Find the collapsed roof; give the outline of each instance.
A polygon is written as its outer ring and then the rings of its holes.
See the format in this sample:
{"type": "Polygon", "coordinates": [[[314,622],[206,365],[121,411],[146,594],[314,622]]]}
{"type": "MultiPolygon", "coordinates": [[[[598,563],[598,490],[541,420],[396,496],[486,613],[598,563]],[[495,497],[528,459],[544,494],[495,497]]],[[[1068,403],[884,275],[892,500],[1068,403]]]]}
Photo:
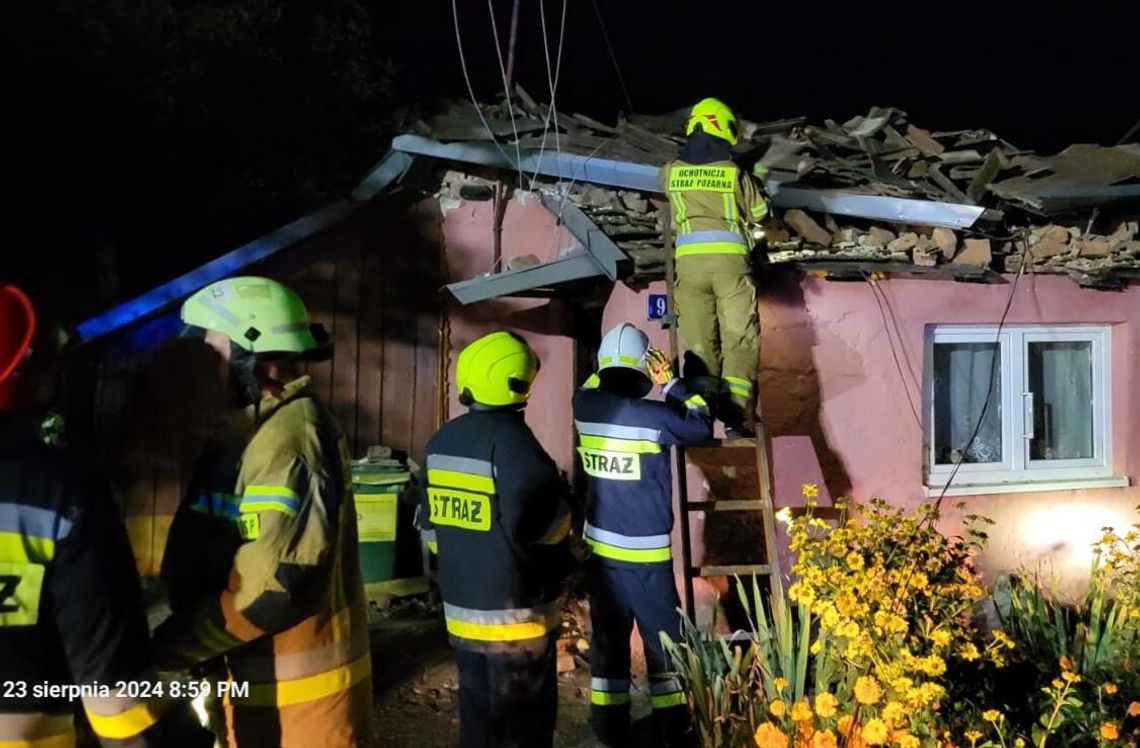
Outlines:
{"type": "MultiPolygon", "coordinates": [[[[833,277],[860,277],[869,271],[992,281],[1027,264],[1036,272],[1066,273],[1085,286],[1112,288],[1140,275],[1140,248],[1135,220],[1140,199],[1140,145],[1074,145],[1049,158],[1018,148],[987,129],[933,131],[921,128],[899,109],[876,107],[841,124],[831,120],[811,125],[803,117],[764,123],[744,122],[737,154],[741,164],[766,178],[776,210],[765,234],[768,262],[796,264],[833,277]]],[[[397,138],[394,148],[516,171],[523,186],[565,194],[633,261],[629,283],[661,278],[666,256],[656,170],[681,152],[685,109],[659,116],[622,116],[611,126],[579,114],[553,112],[517,88],[509,112],[506,102],[476,107],[469,102],[451,102],[415,123],[410,135],[397,138]]]]}

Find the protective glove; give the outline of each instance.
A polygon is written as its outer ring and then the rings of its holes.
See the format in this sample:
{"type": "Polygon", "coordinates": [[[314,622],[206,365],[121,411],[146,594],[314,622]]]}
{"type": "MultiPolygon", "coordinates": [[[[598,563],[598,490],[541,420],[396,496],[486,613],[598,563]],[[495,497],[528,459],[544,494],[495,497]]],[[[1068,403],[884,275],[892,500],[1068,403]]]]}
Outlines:
{"type": "Polygon", "coordinates": [[[658,349],[650,348],[645,355],[647,369],[653,382],[658,385],[662,386],[673,380],[675,376],[672,364],[668,356],[658,349]]]}

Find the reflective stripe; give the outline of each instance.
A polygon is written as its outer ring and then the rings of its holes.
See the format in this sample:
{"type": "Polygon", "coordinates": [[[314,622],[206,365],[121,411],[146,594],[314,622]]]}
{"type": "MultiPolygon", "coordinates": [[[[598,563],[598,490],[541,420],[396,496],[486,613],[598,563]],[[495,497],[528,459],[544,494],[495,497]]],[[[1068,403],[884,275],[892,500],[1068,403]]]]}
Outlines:
{"type": "Polygon", "coordinates": [[[0,747],[5,748],[12,746],[50,746],[54,748],[58,746],[74,747],[76,738],[74,728],[73,716],[69,713],[63,714],[51,714],[36,712],[16,712],[12,713],[0,713],[0,747]]]}
{"type": "Polygon", "coordinates": [[[596,372],[590,375],[580,389],[586,390],[595,389],[600,385],[600,377],[596,372]]]}
{"type": "Polygon", "coordinates": [[[240,501],[238,497],[232,494],[216,492],[211,494],[202,492],[190,506],[191,510],[200,513],[232,519],[236,519],[240,514],[240,501]]]}
{"type": "Polygon", "coordinates": [[[769,209],[766,201],[762,199],[757,204],[753,205],[750,212],[753,219],[759,221],[768,215],[769,209]]]}
{"type": "Polygon", "coordinates": [[[700,394],[694,393],[686,398],[683,402],[687,409],[708,414],[708,406],[707,402],[700,394]]]}
{"type": "Polygon", "coordinates": [[[675,257],[679,258],[687,256],[715,254],[730,254],[747,256],[750,250],[747,245],[725,242],[711,242],[707,243],[695,244],[679,247],[675,250],[675,257]]]}
{"type": "Polygon", "coordinates": [[[603,691],[591,690],[591,704],[598,706],[620,706],[630,704],[630,697],[629,693],[614,693],[603,691]]]}
{"type": "Polygon", "coordinates": [[[651,695],[650,700],[652,709],[665,709],[683,705],[687,702],[686,695],[682,692],[678,692],[659,696],[651,695]]]}
{"type": "Polygon", "coordinates": [[[239,507],[241,513],[250,513],[264,511],[276,511],[291,515],[295,515],[300,509],[300,500],[292,489],[284,486],[262,485],[250,485],[245,488],[239,507]]]}
{"type": "Polygon", "coordinates": [[[44,564],[53,558],[55,544],[53,540],[39,537],[35,537],[12,532],[0,531],[0,561],[8,562],[38,564],[44,564]]]}
{"type": "Polygon", "coordinates": [[[280,707],[314,701],[346,691],[369,676],[371,672],[371,657],[366,654],[350,663],[316,675],[269,684],[249,686],[249,696],[233,698],[228,694],[224,698],[225,706],[271,706],[280,707]]]}
{"type": "Polygon", "coordinates": [[[742,378],[725,376],[723,379],[729,391],[733,394],[746,396],[750,396],[752,389],[752,381],[742,378]]]}
{"type": "Polygon", "coordinates": [[[611,437],[620,439],[637,440],[659,441],[661,437],[661,431],[657,429],[638,427],[625,426],[614,424],[591,422],[575,421],[575,425],[580,434],[594,436],[611,437]]]}
{"type": "Polygon", "coordinates": [[[670,534],[639,536],[629,536],[595,527],[586,522],[583,531],[586,538],[590,538],[622,548],[631,549],[653,549],[663,547],[668,547],[672,544],[670,534]]]}
{"type": "Polygon", "coordinates": [[[442,470],[459,472],[490,477],[494,476],[493,462],[472,458],[450,456],[446,455],[430,454],[427,458],[427,470],[442,470]]]}
{"type": "Polygon", "coordinates": [[[662,452],[662,446],[655,441],[622,439],[583,435],[579,436],[580,447],[631,454],[653,454],[662,452]]]}
{"type": "Polygon", "coordinates": [[[240,324],[240,320],[236,315],[220,302],[212,298],[205,296],[200,296],[198,299],[201,304],[220,316],[228,323],[232,325],[236,325],[240,324]]]}
{"type": "Polygon", "coordinates": [[[99,714],[90,708],[96,704],[107,705],[108,701],[125,701],[121,699],[84,699],[85,711],[92,728],[100,738],[125,739],[137,736],[155,724],[171,703],[164,700],[154,699],[143,701],[115,714],[99,714]]]}
{"type": "Polygon", "coordinates": [[[66,538],[72,529],[73,523],[56,512],[52,510],[15,503],[0,502],[0,532],[9,532],[56,541],[66,538]]]}
{"type": "Polygon", "coordinates": [[[541,637],[560,626],[560,612],[558,602],[533,608],[488,610],[469,609],[444,603],[444,612],[449,633],[459,638],[477,641],[516,641],[541,637]]]}
{"type": "Polygon", "coordinates": [[[663,695],[678,692],[683,690],[680,681],[674,677],[667,677],[657,680],[651,680],[650,685],[650,693],[654,695],[663,695]]]}
{"type": "Polygon", "coordinates": [[[591,677],[591,687],[593,690],[613,692],[624,692],[629,690],[630,682],[629,678],[611,678],[591,677]]]}
{"type": "Polygon", "coordinates": [[[668,535],[646,536],[626,536],[593,527],[587,523],[584,529],[585,542],[592,548],[595,555],[604,558],[633,563],[657,563],[671,561],[671,543],[668,535]]]}
{"type": "Polygon", "coordinates": [[[229,658],[230,674],[235,681],[261,684],[300,679],[332,670],[357,659],[367,651],[367,641],[365,631],[351,631],[351,611],[346,606],[322,623],[313,616],[305,622],[305,626],[315,623],[320,629],[314,641],[315,646],[305,650],[268,656],[241,656],[229,658]]]}
{"type": "Polygon", "coordinates": [[[435,541],[429,541],[427,545],[430,553],[438,554],[438,543],[435,541]]]}
{"type": "Polygon", "coordinates": [[[675,240],[675,247],[681,247],[695,244],[714,243],[733,243],[747,246],[747,240],[737,231],[717,230],[701,230],[677,236],[675,240]]]}
{"type": "Polygon", "coordinates": [[[310,330],[310,324],[307,322],[294,322],[292,323],[286,323],[275,326],[271,328],[271,333],[276,334],[295,332],[304,332],[310,330]]]}
{"type": "Polygon", "coordinates": [[[735,195],[731,193],[723,193],[722,197],[723,201],[723,209],[727,226],[729,231],[734,231],[737,225],[737,212],[735,195]]]}
{"type": "Polygon", "coordinates": [[[605,366],[609,365],[613,363],[613,356],[603,356],[599,358],[599,366],[605,366]]]}
{"type": "Polygon", "coordinates": [[[638,366],[640,364],[640,360],[638,358],[626,355],[619,355],[619,362],[625,364],[634,366],[638,366]]]}
{"type": "Polygon", "coordinates": [[[494,479],[485,475],[449,470],[432,468],[428,470],[428,483],[433,486],[455,488],[489,494],[496,493],[494,479]]]}

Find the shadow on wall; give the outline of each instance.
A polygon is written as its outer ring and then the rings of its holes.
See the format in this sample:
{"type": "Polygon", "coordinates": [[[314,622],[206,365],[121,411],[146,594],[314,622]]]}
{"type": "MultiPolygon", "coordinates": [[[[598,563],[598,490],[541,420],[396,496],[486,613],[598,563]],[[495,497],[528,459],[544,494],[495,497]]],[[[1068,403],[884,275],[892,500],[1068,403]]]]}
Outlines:
{"type": "Polygon", "coordinates": [[[813,355],[813,349],[819,342],[810,316],[806,308],[803,291],[797,276],[780,273],[769,273],[761,280],[760,295],[761,339],[759,389],[768,438],[789,435],[805,435],[810,437],[831,497],[849,496],[852,481],[839,455],[831,449],[822,427],[820,382],[813,355]]]}

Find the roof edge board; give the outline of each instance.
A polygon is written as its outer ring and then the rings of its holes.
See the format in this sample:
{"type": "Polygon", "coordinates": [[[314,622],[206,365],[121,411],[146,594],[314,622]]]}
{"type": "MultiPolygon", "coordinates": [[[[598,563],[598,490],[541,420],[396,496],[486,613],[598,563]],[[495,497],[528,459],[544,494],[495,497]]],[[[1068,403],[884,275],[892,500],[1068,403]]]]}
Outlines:
{"type": "Polygon", "coordinates": [[[556,285],[570,281],[605,275],[597,260],[588,252],[584,251],[571,254],[554,261],[537,266],[483,276],[447,284],[446,288],[461,304],[465,305],[519,293],[530,289],[556,285]]]}
{"type": "Polygon", "coordinates": [[[582,211],[565,197],[557,198],[547,193],[540,193],[540,200],[544,206],[586,250],[597,262],[610,281],[618,281],[631,260],[627,254],[619,247],[582,211]]]}

